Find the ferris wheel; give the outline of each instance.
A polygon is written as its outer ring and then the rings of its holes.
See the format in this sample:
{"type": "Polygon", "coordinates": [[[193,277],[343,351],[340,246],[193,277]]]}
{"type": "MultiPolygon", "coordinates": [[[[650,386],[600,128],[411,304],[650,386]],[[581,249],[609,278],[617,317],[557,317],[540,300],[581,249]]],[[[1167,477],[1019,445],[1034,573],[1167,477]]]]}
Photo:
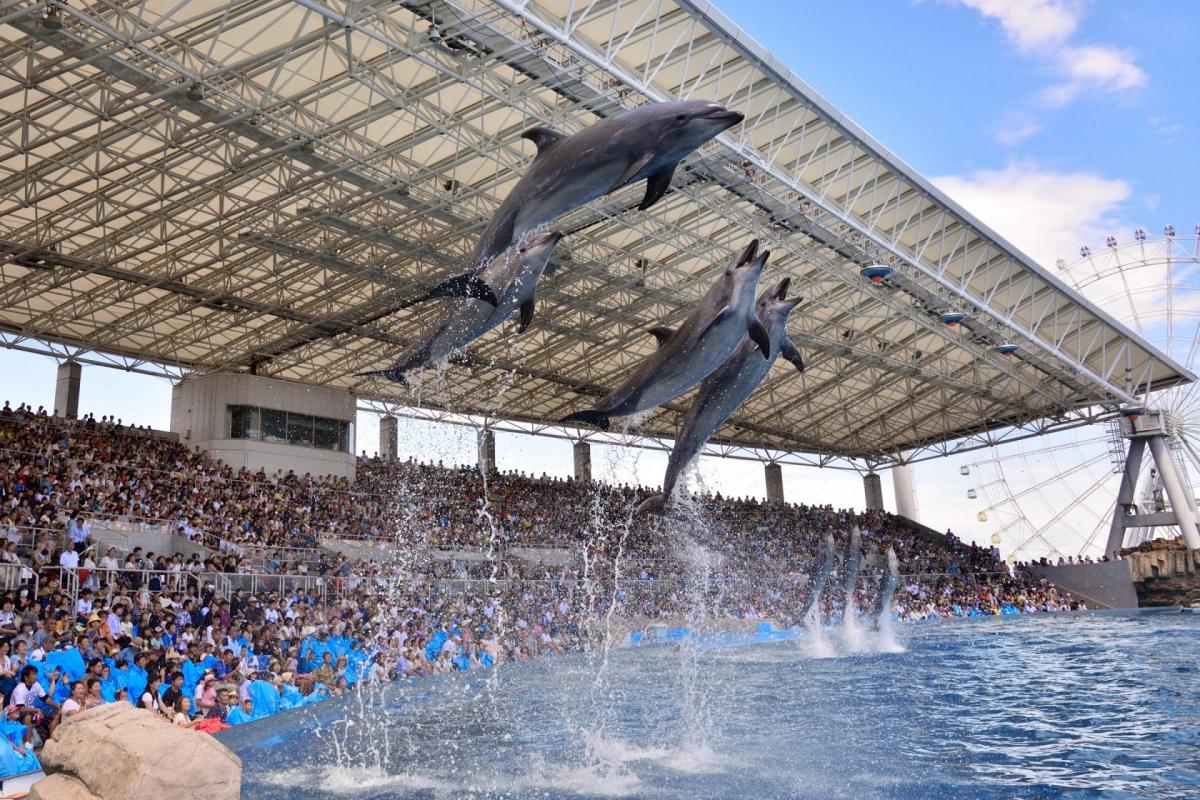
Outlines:
{"type": "MultiPolygon", "coordinates": [[[[982,451],[984,457],[959,469],[971,484],[966,496],[977,504],[977,519],[991,531],[991,541],[1007,559],[1017,561],[1047,557],[1100,555],[1104,549],[1120,483],[1125,444],[1115,424],[1090,426],[982,451]]],[[[1122,242],[1109,235],[1103,248],[1080,247],[1080,258],[1070,263],[1060,259],[1056,266],[1061,279],[1179,363],[1193,371],[1200,367],[1200,224],[1187,236],[1180,236],[1169,224],[1160,238],[1148,238],[1143,228],[1136,229],[1132,241],[1122,242]]],[[[1200,390],[1195,383],[1154,392],[1146,400],[1147,406],[1163,411],[1170,420],[1169,443],[1171,459],[1192,497],[1200,485],[1200,390]]],[[[1143,462],[1135,501],[1144,511],[1164,510],[1164,488],[1151,459],[1143,462]]],[[[1179,528],[1126,530],[1126,547],[1150,538],[1179,537],[1179,528]]]]}

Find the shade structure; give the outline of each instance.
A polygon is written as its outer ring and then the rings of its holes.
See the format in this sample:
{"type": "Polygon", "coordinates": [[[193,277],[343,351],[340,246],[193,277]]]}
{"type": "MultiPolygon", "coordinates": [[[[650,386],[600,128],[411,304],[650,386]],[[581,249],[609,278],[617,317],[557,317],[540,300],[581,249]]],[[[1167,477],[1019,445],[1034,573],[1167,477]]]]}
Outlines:
{"type": "MultiPolygon", "coordinates": [[[[1190,380],[1192,376],[1066,287],[934,188],[706,3],[665,0],[610,2],[222,0],[107,2],[61,4],[61,29],[43,25],[44,3],[23,3],[7,13],[0,53],[0,278],[0,325],[7,344],[36,338],[200,371],[237,370],[346,389],[369,398],[416,403],[404,388],[355,376],[386,364],[428,324],[430,310],[404,304],[461,269],[463,257],[535,152],[519,133],[536,124],[569,132],[644,102],[683,97],[714,99],[744,113],[747,119],[683,163],[667,196],[647,212],[636,210],[644,187],[629,187],[557,221],[567,235],[542,286],[533,327],[517,339],[506,328],[480,340],[439,380],[420,387],[421,405],[546,425],[595,401],[654,348],[647,327],[679,322],[735,252],[756,236],[773,252],[765,281],[792,276],[791,295],[804,297],[789,326],[809,365],[804,375],[780,366],[718,433],[717,441],[750,447],[882,459],[951,442],[987,443],[1000,431],[1043,431],[1113,415],[1148,389],[1190,380]],[[881,286],[862,279],[861,268],[881,262],[896,268],[881,286]],[[954,331],[937,319],[947,306],[962,310],[967,319],[954,331]],[[1020,344],[1022,359],[1004,359],[1000,343],[1020,344]]],[[[640,423],[648,434],[672,436],[688,400],[684,396],[640,423]]]]}

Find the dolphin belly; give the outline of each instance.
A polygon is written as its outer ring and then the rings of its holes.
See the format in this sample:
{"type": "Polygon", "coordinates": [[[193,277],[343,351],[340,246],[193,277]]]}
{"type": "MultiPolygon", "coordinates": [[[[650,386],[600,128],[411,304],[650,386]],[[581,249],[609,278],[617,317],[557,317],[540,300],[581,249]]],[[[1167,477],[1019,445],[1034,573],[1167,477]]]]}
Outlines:
{"type": "Polygon", "coordinates": [[[566,174],[558,174],[529,188],[529,196],[522,199],[516,214],[513,232],[515,240],[528,231],[550,222],[612,191],[624,168],[624,163],[616,159],[605,159],[599,163],[585,166],[566,174]],[[551,180],[556,181],[553,186],[546,185],[551,180]]]}
{"type": "MultiPolygon", "coordinates": [[[[515,313],[524,300],[523,293],[511,291],[502,296],[500,304],[495,307],[488,306],[487,310],[490,312],[474,334],[468,339],[458,346],[461,347],[473,340],[478,338],[497,327],[515,313]]],[[[529,291],[530,297],[533,291],[529,291]]]]}

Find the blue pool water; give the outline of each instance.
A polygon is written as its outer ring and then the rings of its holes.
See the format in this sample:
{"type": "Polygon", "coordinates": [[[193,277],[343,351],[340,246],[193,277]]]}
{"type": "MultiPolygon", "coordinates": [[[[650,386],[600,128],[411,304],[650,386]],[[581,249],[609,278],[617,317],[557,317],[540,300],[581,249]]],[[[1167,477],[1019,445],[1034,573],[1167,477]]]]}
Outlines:
{"type": "Polygon", "coordinates": [[[367,696],[339,699],[232,730],[221,737],[244,759],[244,797],[258,800],[331,798],[780,798],[1200,798],[1200,615],[1145,613],[1138,615],[1091,614],[914,624],[898,630],[906,651],[814,658],[812,642],[802,638],[723,648],[671,645],[616,649],[607,660],[579,656],[397,684],[367,696]]]}

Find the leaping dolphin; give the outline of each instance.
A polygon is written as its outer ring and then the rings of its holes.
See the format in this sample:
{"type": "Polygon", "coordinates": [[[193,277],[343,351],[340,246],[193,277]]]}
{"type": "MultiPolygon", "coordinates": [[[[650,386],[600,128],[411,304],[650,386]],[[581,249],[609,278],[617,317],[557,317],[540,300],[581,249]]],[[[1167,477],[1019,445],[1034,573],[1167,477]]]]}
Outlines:
{"type": "Polygon", "coordinates": [[[758,356],[759,346],[746,335],[726,362],[705,378],[685,419],[670,456],[661,493],[645,499],[636,510],[638,514],[649,512],[661,513],[670,502],[678,479],[710,437],[757,388],[781,354],[803,372],[804,367],[798,351],[786,335],[787,317],[802,299],[785,300],[790,278],[784,277],[775,287],[764,292],[757,300],[756,316],[766,330],[769,343],[769,354],[765,360],[758,356]]]}
{"type": "Polygon", "coordinates": [[[836,555],[836,547],[832,533],[827,533],[824,539],[823,556],[817,571],[809,583],[809,593],[798,619],[805,620],[816,606],[832,571],[836,555]]]}
{"type": "Polygon", "coordinates": [[[861,534],[857,526],[853,525],[845,557],[845,573],[843,585],[844,599],[843,621],[848,622],[852,619],[855,612],[854,594],[856,589],[862,557],[861,534]]]}
{"type": "Polygon", "coordinates": [[[747,333],[766,359],[770,358],[771,347],[767,332],[755,314],[754,293],[770,251],[758,252],[758,240],[753,240],[724,272],[678,329],[663,326],[649,329],[660,345],[623,383],[599,401],[595,408],[568,415],[562,422],[583,422],[607,430],[609,417],[629,415],[661,404],[679,396],[709,375],[730,357],[747,333]]]}
{"type": "Polygon", "coordinates": [[[501,204],[474,248],[465,274],[440,286],[425,297],[453,294],[478,298],[496,304],[497,294],[480,273],[489,260],[497,256],[526,233],[600,197],[642,179],[648,179],[646,194],[637,208],[648,209],[668,191],[676,164],[703,144],[744,119],[743,115],[710,100],[689,100],[649,104],[598,122],[570,136],[546,127],[531,128],[521,135],[535,144],[538,152],[530,167],[501,204]]]}
{"type": "Polygon", "coordinates": [[[498,306],[470,296],[451,297],[442,313],[421,338],[412,344],[391,368],[362,374],[405,383],[404,375],[446,357],[482,336],[508,318],[515,310],[520,312],[518,334],[526,329],[533,317],[535,288],[545,268],[554,247],[563,236],[559,232],[548,232],[529,235],[486,265],[480,277],[496,290],[499,300],[498,306]]]}
{"type": "Polygon", "coordinates": [[[890,544],[886,552],[887,572],[882,582],[875,609],[875,626],[877,627],[885,621],[890,616],[895,605],[895,596],[899,580],[899,562],[893,547],[890,544]]]}

